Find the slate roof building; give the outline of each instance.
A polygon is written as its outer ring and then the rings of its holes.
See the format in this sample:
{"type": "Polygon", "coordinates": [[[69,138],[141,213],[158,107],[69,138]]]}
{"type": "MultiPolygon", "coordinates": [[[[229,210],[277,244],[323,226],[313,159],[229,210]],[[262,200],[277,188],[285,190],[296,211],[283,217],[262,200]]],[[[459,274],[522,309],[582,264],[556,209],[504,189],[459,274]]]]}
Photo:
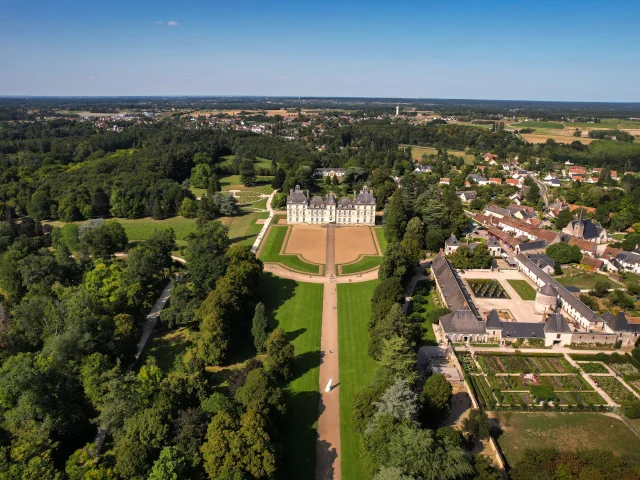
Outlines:
{"type": "Polygon", "coordinates": [[[595,222],[590,219],[583,219],[583,210],[582,207],[579,211],[577,219],[570,222],[563,230],[563,232],[579,239],[583,239],[597,244],[606,243],[608,239],[606,230],[597,222],[595,222]]]}
{"type": "Polygon", "coordinates": [[[287,220],[289,224],[326,224],[331,223],[353,225],[374,225],[376,201],[368,187],[364,186],[352,201],[347,195],[338,200],[331,191],[325,198],[317,195],[309,199],[309,193],[304,193],[297,184],[295,188],[291,190],[287,200],[287,220]]]}

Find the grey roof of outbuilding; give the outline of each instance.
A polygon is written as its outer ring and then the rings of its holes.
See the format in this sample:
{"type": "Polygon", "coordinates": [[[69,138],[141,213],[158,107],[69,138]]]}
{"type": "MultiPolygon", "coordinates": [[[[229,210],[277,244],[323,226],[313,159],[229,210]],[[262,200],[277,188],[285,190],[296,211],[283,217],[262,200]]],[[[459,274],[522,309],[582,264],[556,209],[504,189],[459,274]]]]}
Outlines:
{"type": "Polygon", "coordinates": [[[636,253],[632,252],[622,251],[616,255],[615,259],[622,262],[630,264],[640,263],[640,255],[636,253]]]}
{"type": "Polygon", "coordinates": [[[555,266],[555,261],[551,258],[548,256],[544,254],[529,254],[528,256],[530,260],[535,261],[533,262],[538,263],[540,261],[542,261],[547,264],[553,267],[555,266]]]}
{"type": "Polygon", "coordinates": [[[486,182],[487,180],[487,179],[479,175],[475,174],[471,174],[466,178],[469,178],[477,182],[481,182],[482,181],[486,182]]]}
{"type": "Polygon", "coordinates": [[[562,285],[552,278],[525,255],[521,253],[515,257],[521,262],[540,279],[546,284],[549,283],[555,288],[559,296],[581,315],[589,321],[593,322],[597,321],[597,314],[593,311],[570,292],[562,285]]]}
{"type": "Polygon", "coordinates": [[[298,185],[296,185],[296,188],[290,190],[290,194],[287,198],[287,203],[293,203],[300,204],[307,203],[307,198],[303,191],[301,190],[300,189],[298,185]]]}
{"type": "Polygon", "coordinates": [[[506,209],[494,204],[491,204],[486,206],[485,210],[491,212],[507,217],[511,217],[512,216],[512,212],[510,210],[506,209]]]}
{"type": "Polygon", "coordinates": [[[518,247],[521,252],[535,250],[545,249],[547,244],[545,240],[535,240],[533,241],[532,241],[520,243],[518,247]]]}
{"type": "Polygon", "coordinates": [[[447,308],[452,311],[463,309],[470,309],[476,317],[479,317],[477,310],[471,299],[466,292],[461,286],[456,276],[454,271],[442,252],[439,252],[432,262],[432,272],[444,297],[447,308]]]}
{"type": "Polygon", "coordinates": [[[618,312],[615,316],[609,312],[605,312],[601,317],[608,327],[615,332],[640,332],[640,324],[629,323],[624,312],[618,312]]]}
{"type": "Polygon", "coordinates": [[[476,192],[472,190],[469,190],[465,191],[456,191],[456,195],[459,196],[465,195],[465,198],[472,199],[476,199],[477,197],[477,192],[476,192]]]}
{"type": "Polygon", "coordinates": [[[346,170],[343,168],[318,168],[314,171],[319,172],[327,172],[332,171],[339,172],[343,172],[346,170]]]}
{"type": "Polygon", "coordinates": [[[502,337],[515,338],[544,338],[545,323],[540,323],[503,322],[502,325],[503,326],[502,337]]]}
{"type": "Polygon", "coordinates": [[[544,331],[548,333],[573,333],[569,326],[564,316],[560,314],[553,314],[547,316],[545,323],[544,331]]]}
{"type": "Polygon", "coordinates": [[[452,313],[446,315],[440,318],[440,325],[445,333],[479,334],[484,334],[486,331],[484,322],[479,321],[471,310],[459,309],[452,313]]]}
{"type": "Polygon", "coordinates": [[[355,204],[360,205],[374,205],[376,202],[370,190],[365,186],[358,194],[355,198],[355,204]]]}
{"type": "Polygon", "coordinates": [[[492,248],[499,247],[501,248],[501,245],[495,237],[491,236],[487,242],[486,243],[488,248],[492,248]]]}
{"type": "Polygon", "coordinates": [[[445,242],[446,245],[450,246],[454,246],[459,245],[459,242],[455,236],[455,235],[452,234],[445,242]]]}
{"type": "Polygon", "coordinates": [[[486,326],[487,329],[493,329],[495,330],[502,329],[502,323],[496,310],[492,309],[487,317],[486,326]]]}

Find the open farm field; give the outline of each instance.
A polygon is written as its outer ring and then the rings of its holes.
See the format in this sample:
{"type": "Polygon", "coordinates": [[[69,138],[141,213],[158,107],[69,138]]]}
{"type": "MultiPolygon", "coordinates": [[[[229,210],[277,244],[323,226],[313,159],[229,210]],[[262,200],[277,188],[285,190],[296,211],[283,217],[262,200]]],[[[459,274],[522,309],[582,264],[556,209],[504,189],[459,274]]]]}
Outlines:
{"type": "MultiPolygon", "coordinates": [[[[412,150],[412,158],[415,160],[421,160],[423,154],[430,155],[437,155],[437,149],[432,147],[412,145],[400,145],[400,148],[405,148],[410,146],[412,150]]],[[[446,150],[449,155],[461,157],[465,160],[465,163],[472,165],[474,161],[474,156],[463,151],[455,150],[446,150]]]]}
{"type": "Polygon", "coordinates": [[[518,129],[524,128],[543,129],[555,129],[560,130],[565,128],[565,124],[560,122],[544,121],[524,121],[513,124],[511,124],[508,126],[518,129]]]}
{"type": "Polygon", "coordinates": [[[552,134],[548,135],[540,134],[521,134],[520,136],[530,143],[546,143],[547,139],[552,139],[558,143],[566,143],[568,144],[574,141],[578,141],[584,144],[589,144],[596,140],[595,139],[583,137],[577,137],[566,135],[560,135],[552,134]]]}
{"type": "Polygon", "coordinates": [[[640,460],[640,439],[620,420],[597,413],[532,413],[496,412],[491,415],[499,421],[502,432],[498,438],[498,443],[508,463],[512,466],[523,458],[527,449],[547,447],[569,452],[574,452],[581,449],[600,449],[605,448],[621,455],[629,455],[640,460]]]}

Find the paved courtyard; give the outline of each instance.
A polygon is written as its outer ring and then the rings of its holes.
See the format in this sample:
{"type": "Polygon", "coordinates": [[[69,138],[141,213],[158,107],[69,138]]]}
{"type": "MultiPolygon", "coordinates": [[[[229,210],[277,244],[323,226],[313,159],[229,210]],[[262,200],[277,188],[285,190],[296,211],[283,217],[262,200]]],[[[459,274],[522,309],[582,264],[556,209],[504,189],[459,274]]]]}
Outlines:
{"type": "Polygon", "coordinates": [[[500,310],[508,310],[517,322],[531,322],[542,321],[542,315],[534,313],[534,301],[528,301],[522,300],[518,294],[508,282],[507,280],[525,280],[535,289],[534,284],[529,281],[527,277],[517,270],[501,270],[487,271],[467,270],[460,275],[464,282],[466,287],[483,318],[493,309],[500,310]],[[468,279],[480,279],[497,280],[510,298],[481,298],[474,295],[468,283],[468,279]]]}

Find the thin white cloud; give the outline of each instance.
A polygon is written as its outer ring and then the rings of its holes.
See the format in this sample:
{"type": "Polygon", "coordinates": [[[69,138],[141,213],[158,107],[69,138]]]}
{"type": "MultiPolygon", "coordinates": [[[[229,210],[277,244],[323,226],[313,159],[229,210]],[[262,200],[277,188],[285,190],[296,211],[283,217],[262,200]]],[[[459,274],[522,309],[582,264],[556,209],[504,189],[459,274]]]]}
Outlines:
{"type": "Polygon", "coordinates": [[[88,79],[93,81],[95,78],[94,76],[89,76],[88,79]]]}
{"type": "Polygon", "coordinates": [[[167,24],[169,26],[178,26],[179,24],[178,22],[174,21],[168,21],[167,24]]]}
{"type": "Polygon", "coordinates": [[[155,24],[159,25],[163,24],[163,21],[159,20],[158,20],[154,22],[155,24]]]}

